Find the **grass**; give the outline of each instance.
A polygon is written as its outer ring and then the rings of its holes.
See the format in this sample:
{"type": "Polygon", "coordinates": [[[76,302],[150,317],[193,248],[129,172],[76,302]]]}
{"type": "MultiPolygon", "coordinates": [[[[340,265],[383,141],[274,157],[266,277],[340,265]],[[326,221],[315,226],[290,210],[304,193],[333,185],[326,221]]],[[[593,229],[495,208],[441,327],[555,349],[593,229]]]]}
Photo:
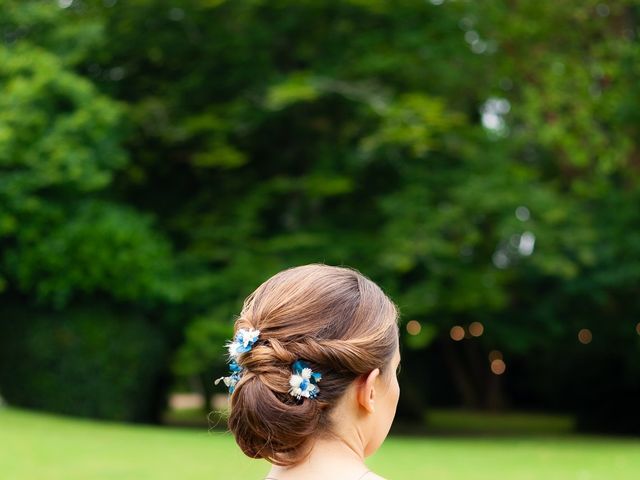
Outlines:
{"type": "MultiPolygon", "coordinates": [[[[248,459],[241,454],[230,434],[219,431],[126,425],[69,418],[4,407],[0,409],[0,477],[4,480],[144,480],[261,479],[269,468],[267,462],[248,459]]],[[[484,479],[529,480],[627,480],[636,479],[640,470],[640,440],[568,435],[529,435],[490,437],[390,437],[376,454],[366,461],[374,471],[392,480],[415,479],[462,480],[484,479]]]]}

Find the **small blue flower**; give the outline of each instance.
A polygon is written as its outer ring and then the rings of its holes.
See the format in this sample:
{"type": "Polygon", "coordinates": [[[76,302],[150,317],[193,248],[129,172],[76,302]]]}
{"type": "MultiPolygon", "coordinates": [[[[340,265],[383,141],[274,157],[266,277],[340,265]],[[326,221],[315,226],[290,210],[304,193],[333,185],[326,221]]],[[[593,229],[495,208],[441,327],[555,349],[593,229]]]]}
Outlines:
{"type": "Polygon", "coordinates": [[[221,377],[215,380],[216,385],[222,380],[224,383],[229,389],[229,393],[233,393],[235,386],[240,379],[240,372],[235,372],[237,373],[233,373],[229,376],[225,377],[221,377]]]}
{"type": "Polygon", "coordinates": [[[303,397],[310,398],[316,398],[319,392],[319,388],[317,384],[322,378],[321,374],[317,372],[313,372],[307,363],[301,360],[297,360],[293,363],[292,368],[293,372],[289,381],[290,387],[289,394],[299,399],[303,397]]]}
{"type": "Polygon", "coordinates": [[[239,329],[233,340],[227,343],[228,352],[230,359],[235,359],[242,353],[248,352],[257,341],[260,333],[260,331],[252,327],[248,330],[243,328],[239,329]]]}
{"type": "Polygon", "coordinates": [[[221,377],[215,380],[216,385],[222,380],[229,389],[229,393],[233,393],[235,386],[241,378],[243,367],[237,363],[237,359],[240,354],[250,351],[258,339],[260,331],[251,327],[249,330],[243,328],[239,329],[232,341],[227,342],[227,346],[229,361],[230,375],[225,377],[221,377]]]}

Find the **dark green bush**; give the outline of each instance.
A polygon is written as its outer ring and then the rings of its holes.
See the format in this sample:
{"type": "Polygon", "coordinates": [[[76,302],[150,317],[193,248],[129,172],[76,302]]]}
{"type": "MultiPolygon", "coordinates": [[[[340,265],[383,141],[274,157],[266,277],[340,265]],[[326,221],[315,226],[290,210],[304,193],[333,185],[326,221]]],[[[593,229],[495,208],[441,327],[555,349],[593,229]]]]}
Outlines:
{"type": "Polygon", "coordinates": [[[11,308],[0,309],[0,392],[7,402],[14,405],[85,417],[142,422],[155,420],[162,403],[168,349],[159,329],[139,314],[96,306],[84,306],[60,312],[11,308]]]}

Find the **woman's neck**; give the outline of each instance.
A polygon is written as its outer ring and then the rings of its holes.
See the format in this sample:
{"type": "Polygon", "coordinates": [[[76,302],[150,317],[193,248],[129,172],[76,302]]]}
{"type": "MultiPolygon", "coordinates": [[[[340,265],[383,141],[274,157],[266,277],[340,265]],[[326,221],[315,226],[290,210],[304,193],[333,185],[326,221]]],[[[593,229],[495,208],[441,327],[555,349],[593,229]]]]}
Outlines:
{"type": "Polygon", "coordinates": [[[290,467],[272,466],[268,476],[279,480],[291,480],[303,478],[310,480],[332,478],[333,480],[352,479],[356,478],[367,470],[364,460],[364,445],[360,436],[320,438],[316,440],[308,457],[302,462],[290,467]]]}

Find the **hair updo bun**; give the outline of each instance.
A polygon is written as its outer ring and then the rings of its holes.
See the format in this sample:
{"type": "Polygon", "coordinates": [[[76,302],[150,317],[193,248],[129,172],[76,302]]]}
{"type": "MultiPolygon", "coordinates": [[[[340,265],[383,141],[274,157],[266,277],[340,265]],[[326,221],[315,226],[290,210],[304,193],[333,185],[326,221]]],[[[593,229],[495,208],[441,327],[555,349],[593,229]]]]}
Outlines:
{"type": "Polygon", "coordinates": [[[281,271],[264,282],[246,299],[234,330],[254,328],[260,330],[260,338],[249,352],[239,354],[238,361],[244,371],[231,396],[229,427],[242,451],[251,458],[264,458],[275,464],[285,466],[297,463],[307,456],[312,446],[308,440],[330,430],[329,413],[354,379],[379,367],[384,374],[398,346],[398,309],[377,285],[354,269],[317,264],[311,264],[281,271]],[[323,374],[317,398],[298,400],[289,393],[292,363],[304,359],[314,371],[323,374]]]}

